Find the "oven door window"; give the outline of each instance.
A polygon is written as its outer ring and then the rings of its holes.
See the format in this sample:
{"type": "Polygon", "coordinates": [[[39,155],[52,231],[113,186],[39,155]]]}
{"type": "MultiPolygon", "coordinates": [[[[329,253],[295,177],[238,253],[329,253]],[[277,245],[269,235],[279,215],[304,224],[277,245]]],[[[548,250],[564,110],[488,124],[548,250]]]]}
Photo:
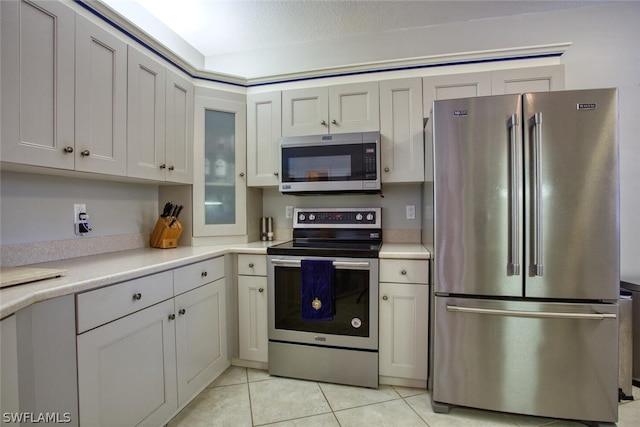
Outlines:
{"type": "Polygon", "coordinates": [[[275,267],[275,329],[361,337],[369,337],[370,319],[369,300],[370,285],[369,270],[334,269],[334,292],[333,309],[333,320],[303,321],[301,317],[301,289],[300,269],[295,267],[275,267]]]}
{"type": "Polygon", "coordinates": [[[362,180],[364,175],[363,168],[363,148],[362,144],[345,144],[339,145],[300,147],[288,147],[282,149],[282,182],[304,182],[327,181],[343,181],[362,180]]]}

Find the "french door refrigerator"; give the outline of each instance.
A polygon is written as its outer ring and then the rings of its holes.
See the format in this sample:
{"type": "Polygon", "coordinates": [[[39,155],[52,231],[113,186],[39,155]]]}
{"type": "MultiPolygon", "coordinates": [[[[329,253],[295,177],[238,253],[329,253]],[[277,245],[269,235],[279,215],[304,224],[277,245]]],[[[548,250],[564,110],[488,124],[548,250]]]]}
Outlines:
{"type": "Polygon", "coordinates": [[[619,205],[617,89],[592,90],[533,93],[435,101],[433,107],[435,234],[434,280],[435,312],[432,403],[436,412],[447,412],[451,404],[521,414],[599,422],[617,421],[618,375],[619,205]]]}

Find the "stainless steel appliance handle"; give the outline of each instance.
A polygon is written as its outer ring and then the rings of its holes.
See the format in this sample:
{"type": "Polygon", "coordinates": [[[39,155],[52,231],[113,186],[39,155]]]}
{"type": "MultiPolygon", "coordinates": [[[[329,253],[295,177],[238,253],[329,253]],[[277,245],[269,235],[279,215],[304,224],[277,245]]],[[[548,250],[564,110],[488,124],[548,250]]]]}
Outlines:
{"type": "Polygon", "coordinates": [[[480,314],[499,315],[516,317],[539,318],[577,319],[588,320],[596,320],[615,319],[617,318],[616,314],[610,313],[578,313],[556,312],[547,312],[527,311],[513,310],[491,309],[478,308],[447,305],[447,311],[454,312],[480,314]]]}
{"type": "MultiPolygon", "coordinates": [[[[370,268],[370,262],[359,262],[337,261],[333,261],[333,266],[337,268],[346,268],[344,269],[353,268],[370,268]]],[[[296,267],[300,267],[301,263],[301,260],[277,259],[272,259],[271,262],[275,265],[296,267]]]]}
{"type": "Polygon", "coordinates": [[[517,133],[518,123],[518,116],[515,114],[509,118],[508,125],[510,129],[511,166],[511,195],[511,212],[510,221],[511,237],[510,260],[508,267],[511,274],[516,276],[520,275],[519,252],[519,219],[518,186],[519,180],[518,149],[517,133]]]}
{"type": "Polygon", "coordinates": [[[531,271],[534,276],[543,276],[543,252],[542,233],[543,229],[542,218],[542,113],[538,112],[531,118],[530,122],[533,127],[535,132],[534,145],[534,172],[535,170],[534,206],[535,218],[533,223],[534,227],[533,234],[534,245],[533,250],[533,263],[531,271]]]}

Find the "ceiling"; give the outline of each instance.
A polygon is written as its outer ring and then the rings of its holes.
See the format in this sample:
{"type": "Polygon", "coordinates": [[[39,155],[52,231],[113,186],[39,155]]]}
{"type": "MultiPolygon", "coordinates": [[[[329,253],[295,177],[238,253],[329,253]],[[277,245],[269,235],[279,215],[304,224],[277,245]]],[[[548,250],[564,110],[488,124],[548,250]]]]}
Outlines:
{"type": "Polygon", "coordinates": [[[430,26],[455,22],[551,11],[592,5],[606,2],[589,0],[569,1],[548,0],[544,1],[520,0],[513,1],[457,0],[442,1],[430,0],[407,1],[403,0],[248,0],[101,0],[105,3],[136,24],[141,24],[140,12],[152,15],[172,30],[205,57],[233,53],[285,47],[289,45],[359,35],[430,26]]]}

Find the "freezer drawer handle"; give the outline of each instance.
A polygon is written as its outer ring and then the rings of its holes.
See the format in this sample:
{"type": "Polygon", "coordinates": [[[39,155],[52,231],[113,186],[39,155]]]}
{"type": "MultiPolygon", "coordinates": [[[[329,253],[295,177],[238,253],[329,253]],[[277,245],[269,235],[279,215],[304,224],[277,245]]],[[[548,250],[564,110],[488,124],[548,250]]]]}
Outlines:
{"type": "Polygon", "coordinates": [[[537,112],[529,121],[531,127],[533,127],[535,132],[534,149],[534,169],[535,173],[534,208],[535,219],[533,223],[534,225],[533,238],[534,242],[533,257],[534,255],[533,264],[531,267],[531,273],[536,276],[543,276],[543,265],[542,236],[543,232],[542,215],[542,123],[542,112],[537,112]]]}
{"type": "Polygon", "coordinates": [[[497,315],[517,317],[540,318],[576,319],[587,320],[596,320],[615,319],[617,318],[616,314],[610,313],[577,313],[555,312],[518,311],[514,310],[488,309],[469,307],[463,307],[447,305],[447,311],[453,312],[466,313],[482,314],[497,315]]]}
{"type": "MultiPolygon", "coordinates": [[[[333,261],[333,266],[337,268],[370,268],[370,262],[355,262],[337,261],[333,261]]],[[[273,265],[300,267],[301,263],[301,260],[274,259],[271,260],[273,265]]]]}
{"type": "Polygon", "coordinates": [[[508,267],[511,274],[516,276],[520,275],[519,250],[519,205],[518,194],[519,182],[518,149],[519,145],[517,139],[518,116],[515,114],[510,117],[508,125],[510,129],[511,161],[511,192],[510,196],[511,200],[511,241],[510,260],[508,267]]]}

